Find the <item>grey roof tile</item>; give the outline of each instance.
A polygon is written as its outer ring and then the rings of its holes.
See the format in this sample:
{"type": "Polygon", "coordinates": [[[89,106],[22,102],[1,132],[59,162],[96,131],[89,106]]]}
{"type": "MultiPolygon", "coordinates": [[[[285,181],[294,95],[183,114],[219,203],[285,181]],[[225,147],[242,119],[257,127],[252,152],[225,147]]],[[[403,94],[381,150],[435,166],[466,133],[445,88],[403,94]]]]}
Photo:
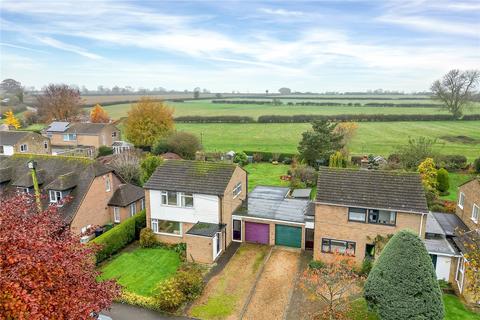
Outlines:
{"type": "Polygon", "coordinates": [[[460,230],[467,231],[469,230],[467,226],[465,224],[456,214],[450,213],[444,213],[434,212],[432,213],[437,221],[444,231],[447,236],[454,236],[456,235],[456,231],[460,230]]]}
{"type": "Polygon", "coordinates": [[[223,195],[228,184],[237,166],[232,164],[217,162],[211,162],[184,160],[167,160],[158,166],[156,170],[144,186],[145,189],[150,189],[193,193],[198,193],[214,195],[223,195]]]}
{"type": "Polygon", "coordinates": [[[0,131],[0,145],[15,145],[20,140],[29,135],[36,134],[28,131],[0,131]]]}
{"type": "Polygon", "coordinates": [[[427,205],[425,195],[419,174],[415,173],[410,173],[376,170],[364,170],[333,168],[328,168],[320,167],[318,177],[316,201],[320,203],[334,204],[346,206],[373,208],[419,213],[428,213],[427,205]]]}
{"type": "Polygon", "coordinates": [[[127,183],[129,184],[124,184],[120,185],[118,189],[114,193],[109,201],[108,205],[112,206],[116,206],[125,207],[132,203],[137,201],[145,197],[145,193],[143,188],[134,185],[127,183]]]}

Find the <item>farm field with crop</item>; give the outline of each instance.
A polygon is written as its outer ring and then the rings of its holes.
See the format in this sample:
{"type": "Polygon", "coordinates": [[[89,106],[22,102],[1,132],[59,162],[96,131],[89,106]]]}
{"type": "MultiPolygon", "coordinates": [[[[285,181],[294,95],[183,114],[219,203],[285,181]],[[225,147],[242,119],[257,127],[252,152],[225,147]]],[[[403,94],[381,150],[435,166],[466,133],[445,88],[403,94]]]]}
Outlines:
{"type": "MultiPolygon", "coordinates": [[[[436,107],[385,107],[363,106],[293,106],[284,104],[279,106],[271,105],[243,104],[232,104],[212,103],[208,100],[199,100],[197,101],[173,102],[167,102],[168,105],[174,108],[174,116],[219,116],[223,115],[240,116],[249,116],[255,119],[262,115],[288,115],[309,114],[328,115],[351,114],[447,114],[447,112],[436,107]]],[[[106,106],[104,108],[113,119],[118,119],[126,116],[131,107],[131,103],[106,106]]],[[[378,103],[382,102],[389,103],[434,103],[430,100],[411,101],[407,100],[386,100],[380,101],[376,100],[368,101],[350,100],[346,101],[342,100],[338,101],[314,100],[315,102],[350,103],[363,103],[373,102],[378,103]]],[[[466,114],[475,113],[480,113],[480,104],[477,103],[465,112],[466,114]]]]}
{"type": "MultiPolygon", "coordinates": [[[[407,143],[409,137],[425,136],[438,139],[437,150],[444,154],[464,154],[471,162],[480,155],[480,121],[416,121],[412,122],[360,122],[356,135],[349,146],[351,153],[360,155],[372,153],[387,156],[394,151],[397,146],[407,143]],[[459,136],[468,137],[474,140],[464,144],[463,139],[451,139],[459,136]],[[446,140],[439,137],[448,138],[446,140]]],[[[202,137],[202,142],[206,150],[212,151],[217,150],[221,151],[234,150],[252,150],[289,153],[296,152],[298,143],[301,138],[301,133],[309,129],[311,125],[307,123],[289,124],[260,124],[256,123],[242,124],[184,124],[180,123],[176,125],[177,130],[189,131],[202,137]]]]}

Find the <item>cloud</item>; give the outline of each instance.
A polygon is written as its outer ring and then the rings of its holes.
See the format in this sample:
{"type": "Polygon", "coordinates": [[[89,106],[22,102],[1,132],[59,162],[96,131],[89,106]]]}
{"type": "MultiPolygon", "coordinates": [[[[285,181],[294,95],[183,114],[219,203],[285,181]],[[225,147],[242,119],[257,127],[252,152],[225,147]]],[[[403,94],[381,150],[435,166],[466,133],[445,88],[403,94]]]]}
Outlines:
{"type": "Polygon", "coordinates": [[[89,52],[77,46],[68,44],[65,43],[49,37],[36,37],[36,39],[42,43],[57,49],[63,50],[65,51],[74,53],[94,60],[103,59],[103,57],[99,55],[92,53],[89,52]]]}
{"type": "Polygon", "coordinates": [[[303,12],[297,11],[293,11],[282,9],[262,8],[260,8],[259,11],[266,14],[284,17],[297,17],[302,16],[305,14],[303,12]]]}
{"type": "Polygon", "coordinates": [[[12,44],[10,43],[0,42],[0,46],[10,47],[13,48],[25,50],[34,52],[43,53],[48,53],[45,51],[36,49],[23,46],[12,44]]]}

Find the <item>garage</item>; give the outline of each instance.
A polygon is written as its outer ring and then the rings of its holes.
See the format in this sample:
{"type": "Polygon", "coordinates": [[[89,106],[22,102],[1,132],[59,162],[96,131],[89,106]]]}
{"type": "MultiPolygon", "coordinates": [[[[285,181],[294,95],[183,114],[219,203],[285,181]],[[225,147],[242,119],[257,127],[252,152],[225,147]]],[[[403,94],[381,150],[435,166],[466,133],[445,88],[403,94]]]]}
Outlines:
{"type": "Polygon", "coordinates": [[[301,248],[302,238],[302,227],[297,227],[284,225],[280,225],[276,224],[275,227],[275,244],[278,245],[299,248],[301,248]]]}
{"type": "Polygon", "coordinates": [[[258,223],[250,222],[245,222],[245,239],[248,243],[249,242],[264,244],[269,244],[269,224],[258,223]]]}

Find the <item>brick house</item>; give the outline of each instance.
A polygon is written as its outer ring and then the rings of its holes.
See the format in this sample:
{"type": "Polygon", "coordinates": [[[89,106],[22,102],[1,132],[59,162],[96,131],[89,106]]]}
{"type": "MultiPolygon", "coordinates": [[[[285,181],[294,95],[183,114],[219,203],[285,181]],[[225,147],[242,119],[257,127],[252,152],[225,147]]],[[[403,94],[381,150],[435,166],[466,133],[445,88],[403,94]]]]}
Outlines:
{"type": "Polygon", "coordinates": [[[152,229],[159,241],[169,243],[187,243],[187,260],[203,263],[213,263],[232,242],[232,213],[240,206],[247,196],[247,173],[240,166],[225,163],[181,160],[167,160],[162,163],[144,186],[145,191],[147,226],[152,229]]]}
{"type": "Polygon", "coordinates": [[[14,154],[24,153],[35,154],[51,154],[51,148],[49,139],[37,133],[29,131],[15,131],[11,130],[9,131],[0,131],[0,155],[10,156],[14,154]]]}
{"type": "Polygon", "coordinates": [[[108,123],[84,123],[62,122],[53,122],[41,133],[50,139],[53,148],[62,149],[68,148],[91,147],[95,150],[102,146],[107,146],[111,147],[115,141],[121,140],[121,132],[115,125],[108,123]]]}
{"type": "Polygon", "coordinates": [[[365,257],[374,257],[374,238],[378,235],[387,236],[403,229],[408,229],[416,233],[421,239],[425,237],[428,210],[424,192],[419,174],[413,173],[404,173],[376,170],[364,170],[329,168],[320,168],[318,179],[314,218],[314,260],[327,260],[331,257],[331,253],[336,251],[353,255],[357,263],[361,264],[365,257]]]}
{"type": "Polygon", "coordinates": [[[42,206],[57,205],[60,213],[66,224],[68,224],[72,232],[79,234],[83,233],[91,226],[102,226],[108,223],[114,222],[114,210],[110,205],[111,200],[115,199],[115,204],[122,203],[135,203],[137,208],[141,208],[144,195],[137,191],[142,188],[133,188],[127,187],[126,190],[135,189],[135,194],[124,195],[124,193],[117,194],[118,189],[125,189],[124,182],[112,169],[89,159],[83,158],[52,156],[22,155],[16,155],[9,157],[0,157],[0,194],[4,196],[17,192],[34,193],[31,173],[26,164],[31,160],[37,161],[37,177],[40,189],[43,195],[42,206]],[[127,200],[122,198],[127,196],[127,200]]]}

